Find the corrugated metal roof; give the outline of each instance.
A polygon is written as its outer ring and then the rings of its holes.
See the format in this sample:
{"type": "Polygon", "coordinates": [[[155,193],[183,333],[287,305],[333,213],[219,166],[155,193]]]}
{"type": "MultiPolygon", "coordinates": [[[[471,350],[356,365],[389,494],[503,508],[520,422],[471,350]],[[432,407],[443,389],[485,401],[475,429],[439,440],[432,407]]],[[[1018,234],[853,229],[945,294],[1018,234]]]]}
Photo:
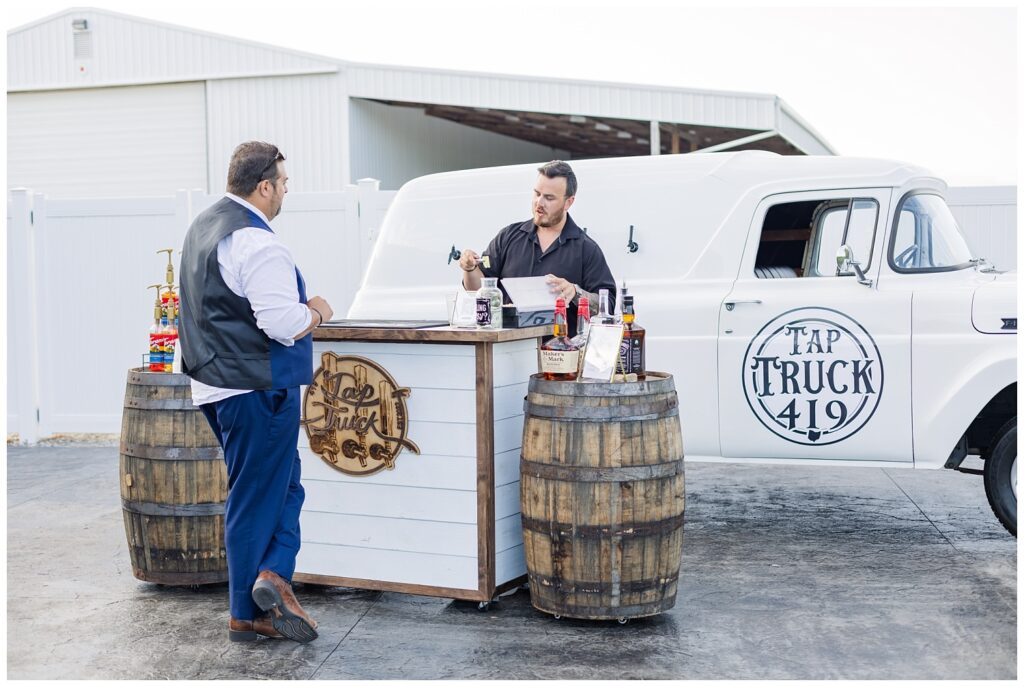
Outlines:
{"type": "Polygon", "coordinates": [[[91,8],[73,8],[7,32],[7,92],[192,81],[222,78],[336,72],[340,69],[337,61],[253,42],[91,8]],[[71,23],[83,19],[87,28],[83,31],[76,30],[71,23]],[[87,33],[88,41],[80,40],[87,33]]]}
{"type": "Polygon", "coordinates": [[[346,96],[424,104],[440,104],[689,124],[775,132],[807,154],[836,154],[830,144],[776,95],[681,88],[352,63],[91,8],[71,9],[8,32],[8,92],[297,74],[345,71],[346,96]],[[89,38],[77,41],[72,23],[76,18],[88,21],[89,38]]]}

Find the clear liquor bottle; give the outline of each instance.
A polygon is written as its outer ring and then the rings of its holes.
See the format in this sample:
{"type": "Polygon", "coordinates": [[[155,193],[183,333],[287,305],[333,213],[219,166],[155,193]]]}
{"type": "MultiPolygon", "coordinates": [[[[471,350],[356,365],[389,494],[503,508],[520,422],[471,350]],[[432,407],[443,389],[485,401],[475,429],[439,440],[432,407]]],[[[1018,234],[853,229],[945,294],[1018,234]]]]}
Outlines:
{"type": "Polygon", "coordinates": [[[541,372],[545,380],[558,381],[572,381],[578,378],[579,346],[568,338],[566,306],[564,298],[557,298],[555,308],[553,337],[543,344],[540,349],[541,365],[541,372]]]}
{"type": "Polygon", "coordinates": [[[616,309],[613,316],[616,323],[622,323],[623,321],[624,305],[625,299],[628,294],[628,289],[625,281],[623,281],[620,288],[618,290],[616,296],[616,309]]]}
{"type": "Polygon", "coordinates": [[[590,329],[591,317],[589,299],[584,296],[579,299],[576,335],[570,339],[579,349],[578,366],[577,372],[581,375],[583,366],[587,343],[590,329]]]}
{"type": "Polygon", "coordinates": [[[596,323],[601,324],[615,324],[615,319],[610,310],[610,301],[609,292],[606,288],[599,290],[599,311],[597,316],[596,323]]]}
{"type": "Polygon", "coordinates": [[[584,296],[579,299],[576,334],[571,340],[579,346],[582,356],[582,350],[585,346],[591,323],[591,317],[589,303],[589,299],[584,296]]]}
{"type": "Polygon", "coordinates": [[[635,314],[633,302],[633,296],[628,295],[623,298],[623,309],[622,314],[624,331],[620,349],[620,366],[623,374],[636,374],[638,380],[646,379],[645,364],[645,339],[646,329],[635,323],[635,314]]]}

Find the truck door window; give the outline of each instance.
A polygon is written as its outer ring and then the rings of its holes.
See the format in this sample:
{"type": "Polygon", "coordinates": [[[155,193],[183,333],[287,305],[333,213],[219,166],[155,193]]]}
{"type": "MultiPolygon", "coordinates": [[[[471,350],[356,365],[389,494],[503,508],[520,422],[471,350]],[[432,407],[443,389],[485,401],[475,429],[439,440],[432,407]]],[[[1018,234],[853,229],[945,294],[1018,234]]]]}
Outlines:
{"type": "Polygon", "coordinates": [[[755,260],[755,276],[760,278],[837,276],[835,257],[839,246],[845,243],[851,246],[863,269],[869,269],[878,215],[878,203],[872,199],[840,198],[783,203],[771,207],[766,213],[755,260]]]}

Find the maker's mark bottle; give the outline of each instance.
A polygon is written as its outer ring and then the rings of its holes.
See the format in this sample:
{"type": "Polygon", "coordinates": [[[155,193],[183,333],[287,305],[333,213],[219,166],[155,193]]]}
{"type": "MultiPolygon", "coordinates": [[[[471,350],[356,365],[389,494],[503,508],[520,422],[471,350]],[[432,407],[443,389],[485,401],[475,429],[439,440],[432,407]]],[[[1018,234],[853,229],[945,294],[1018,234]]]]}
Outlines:
{"type": "Polygon", "coordinates": [[[577,379],[578,374],[579,346],[568,338],[568,331],[565,299],[559,298],[556,301],[554,319],[554,336],[542,345],[540,351],[542,376],[545,380],[560,381],[572,381],[577,379]]]}

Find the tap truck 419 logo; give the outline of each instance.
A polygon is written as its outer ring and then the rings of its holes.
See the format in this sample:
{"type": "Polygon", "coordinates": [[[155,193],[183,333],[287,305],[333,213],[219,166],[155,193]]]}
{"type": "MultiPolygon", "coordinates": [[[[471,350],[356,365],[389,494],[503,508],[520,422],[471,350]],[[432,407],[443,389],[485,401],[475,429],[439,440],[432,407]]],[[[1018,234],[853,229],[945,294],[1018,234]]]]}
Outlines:
{"type": "Polygon", "coordinates": [[[417,455],[420,451],[416,444],[408,439],[408,414],[405,400],[411,394],[410,389],[399,386],[387,371],[371,360],[358,356],[341,356],[325,351],[321,358],[321,366],[314,374],[313,383],[306,388],[302,422],[306,430],[311,450],[333,467],[349,475],[368,476],[385,469],[394,469],[396,459],[404,447],[417,455]]]}
{"type": "Polygon", "coordinates": [[[842,441],[853,435],[869,422],[878,406],[884,383],[884,368],[879,350],[870,334],[855,320],[835,310],[818,306],[791,310],[773,319],[756,334],[747,349],[743,361],[743,387],[748,404],[759,421],[774,434],[788,441],[808,446],[824,446],[842,441]]]}

